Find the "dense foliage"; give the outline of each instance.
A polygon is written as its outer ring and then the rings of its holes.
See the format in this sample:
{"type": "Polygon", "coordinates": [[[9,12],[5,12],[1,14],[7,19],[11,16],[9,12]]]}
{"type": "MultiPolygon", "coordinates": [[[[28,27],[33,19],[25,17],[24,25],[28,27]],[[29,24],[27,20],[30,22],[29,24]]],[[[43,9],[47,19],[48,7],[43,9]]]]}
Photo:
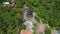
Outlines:
{"type": "Polygon", "coordinates": [[[0,34],[17,34],[18,33],[17,30],[18,32],[18,27],[21,26],[19,25],[23,23],[22,19],[23,21],[22,17],[23,19],[22,14],[23,16],[22,9],[23,8],[21,8],[24,2],[25,1],[26,1],[26,4],[30,7],[32,11],[37,13],[37,16],[35,17],[37,21],[38,21],[42,20],[43,22],[43,23],[47,24],[47,23],[52,27],[58,27],[56,28],[60,29],[59,26],[60,28],[60,0],[18,0],[14,0],[16,4],[16,8],[12,8],[5,6],[3,6],[2,2],[8,1],[12,1],[10,0],[0,0],[0,34]]]}
{"type": "Polygon", "coordinates": [[[46,27],[45,32],[45,34],[51,34],[51,28],[46,27]]]}
{"type": "Polygon", "coordinates": [[[1,8],[0,11],[0,34],[17,34],[18,33],[18,29],[20,25],[22,22],[22,16],[21,12],[22,14],[22,9],[20,8],[13,8],[2,6],[0,8],[1,8]]]}
{"type": "Polygon", "coordinates": [[[41,20],[45,23],[47,24],[47,23],[52,27],[58,27],[56,26],[60,25],[60,17],[59,19],[60,15],[59,16],[60,12],[60,8],[59,10],[60,6],[59,8],[60,4],[60,2],[59,4],[60,0],[30,0],[26,2],[28,2],[27,5],[28,3],[28,7],[29,5],[32,10],[33,11],[37,13],[36,19],[39,21],[41,20]]]}

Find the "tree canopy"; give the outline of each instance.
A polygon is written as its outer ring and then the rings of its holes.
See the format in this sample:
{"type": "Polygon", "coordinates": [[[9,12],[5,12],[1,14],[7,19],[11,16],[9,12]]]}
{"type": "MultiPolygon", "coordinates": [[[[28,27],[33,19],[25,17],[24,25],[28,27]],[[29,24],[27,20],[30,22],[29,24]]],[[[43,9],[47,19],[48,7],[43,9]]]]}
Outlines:
{"type": "Polygon", "coordinates": [[[37,15],[35,18],[36,20],[40,22],[40,19],[43,23],[47,24],[51,25],[49,26],[53,28],[54,27],[55,27],[58,29],[60,28],[57,28],[58,27],[60,27],[60,0],[15,0],[14,1],[16,5],[16,7],[14,8],[9,7],[5,6],[3,6],[2,2],[6,2],[6,1],[10,2],[12,0],[0,0],[0,34],[17,34],[18,32],[17,31],[19,26],[21,26],[19,25],[23,23],[23,13],[21,12],[23,12],[22,8],[21,8],[24,2],[25,1],[26,1],[26,3],[34,13],[35,11],[37,15]]]}

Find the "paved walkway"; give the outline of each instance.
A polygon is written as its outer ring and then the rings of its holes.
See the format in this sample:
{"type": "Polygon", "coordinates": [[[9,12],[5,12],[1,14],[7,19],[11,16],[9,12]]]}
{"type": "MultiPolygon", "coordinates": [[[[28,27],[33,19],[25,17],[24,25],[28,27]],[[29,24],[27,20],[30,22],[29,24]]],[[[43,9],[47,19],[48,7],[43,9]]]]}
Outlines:
{"type": "MultiPolygon", "coordinates": [[[[28,8],[25,4],[23,8],[24,10],[24,16],[25,22],[24,23],[26,26],[26,30],[28,30],[32,32],[33,32],[32,28],[34,23],[36,26],[36,30],[35,30],[37,34],[41,34],[39,33],[44,32],[46,25],[47,24],[42,24],[36,21],[34,17],[35,16],[34,13],[32,15],[34,16],[30,18],[28,17],[27,16],[27,12],[32,10],[29,10],[29,6],[28,8]]],[[[30,13],[29,14],[31,17],[30,13]]],[[[27,33],[26,32],[26,34],[27,34],[27,33]]]]}

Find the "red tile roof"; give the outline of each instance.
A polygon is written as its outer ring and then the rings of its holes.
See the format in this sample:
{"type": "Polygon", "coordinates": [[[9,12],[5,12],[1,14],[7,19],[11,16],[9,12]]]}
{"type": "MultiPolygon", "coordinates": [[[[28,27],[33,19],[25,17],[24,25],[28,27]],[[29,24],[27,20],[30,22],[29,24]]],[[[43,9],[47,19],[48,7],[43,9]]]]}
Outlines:
{"type": "Polygon", "coordinates": [[[32,32],[28,30],[21,30],[20,34],[32,34],[32,32]]]}

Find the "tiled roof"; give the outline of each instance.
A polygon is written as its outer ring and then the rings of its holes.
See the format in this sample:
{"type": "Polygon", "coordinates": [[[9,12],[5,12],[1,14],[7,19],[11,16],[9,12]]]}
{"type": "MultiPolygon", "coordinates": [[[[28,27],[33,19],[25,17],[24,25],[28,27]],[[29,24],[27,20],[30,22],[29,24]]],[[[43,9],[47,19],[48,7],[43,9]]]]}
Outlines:
{"type": "Polygon", "coordinates": [[[32,32],[28,30],[21,30],[20,34],[32,34],[32,32]]]}

